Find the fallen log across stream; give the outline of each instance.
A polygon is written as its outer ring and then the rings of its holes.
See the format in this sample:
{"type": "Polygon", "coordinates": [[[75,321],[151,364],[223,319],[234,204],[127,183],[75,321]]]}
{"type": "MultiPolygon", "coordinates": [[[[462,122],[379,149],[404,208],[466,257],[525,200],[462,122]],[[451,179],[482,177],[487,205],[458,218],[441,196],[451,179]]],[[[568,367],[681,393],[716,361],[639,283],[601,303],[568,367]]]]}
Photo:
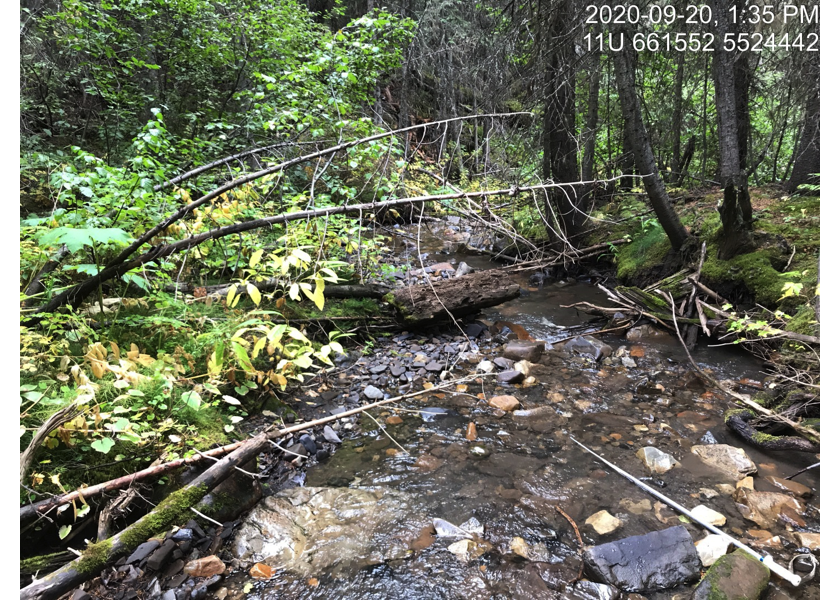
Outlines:
{"type": "Polygon", "coordinates": [[[448,319],[460,317],[477,312],[481,309],[497,305],[518,297],[520,293],[520,286],[511,280],[505,272],[498,270],[487,270],[474,273],[453,279],[409,286],[397,289],[382,298],[397,309],[400,320],[407,326],[419,327],[448,319]]]}

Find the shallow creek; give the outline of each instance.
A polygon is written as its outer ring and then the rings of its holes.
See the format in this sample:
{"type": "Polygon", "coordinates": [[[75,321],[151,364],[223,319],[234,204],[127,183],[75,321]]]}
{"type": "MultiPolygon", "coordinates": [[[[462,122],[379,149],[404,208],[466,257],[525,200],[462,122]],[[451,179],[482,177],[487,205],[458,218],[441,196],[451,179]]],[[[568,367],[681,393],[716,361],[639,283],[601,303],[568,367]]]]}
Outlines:
{"type": "MultiPolygon", "coordinates": [[[[587,546],[681,524],[677,514],[572,444],[570,435],[611,461],[690,509],[702,503],[727,517],[724,529],[738,539],[749,539],[747,531],[760,528],[742,517],[729,494],[719,492],[718,484],[735,484],[702,464],[690,451],[692,445],[715,441],[743,448],[758,467],[755,490],[772,491],[764,477],[772,475],[783,478],[816,461],[812,455],[795,453],[764,454],[733,437],[723,423],[723,412],[732,406],[709,391],[691,371],[680,343],[669,336],[655,336],[633,341],[604,334],[600,338],[614,349],[613,356],[599,361],[567,353],[558,345],[545,353],[531,371],[537,382],[530,386],[499,386],[492,375],[453,392],[433,393],[375,411],[380,421],[398,415],[403,422],[384,426],[405,453],[369,418],[361,418],[362,431],[356,438],[346,437],[334,456],[305,473],[306,487],[386,488],[410,494],[403,517],[418,532],[404,558],[350,572],[279,573],[268,582],[256,582],[248,598],[388,599],[572,598],[560,590],[579,573],[579,546],[569,522],[556,510],[557,505],[575,521],[587,546]],[[458,525],[473,517],[483,525],[488,552],[466,563],[446,549],[455,539],[434,538],[433,517],[458,525]],[[677,458],[681,466],[651,479],[636,451],[650,445],[677,458]],[[524,410],[549,406],[538,418],[499,414],[485,400],[501,394],[516,396],[524,410]],[[618,531],[602,536],[585,523],[588,516],[605,509],[623,522],[618,531]],[[511,552],[511,539],[520,536],[541,559],[529,561],[511,552]],[[637,366],[628,366],[614,355],[621,347],[637,366]],[[475,423],[477,438],[467,440],[468,424],[475,423]],[[445,410],[434,414],[418,412],[431,407],[445,410]]],[[[556,340],[565,337],[564,330],[588,322],[588,315],[558,306],[584,300],[607,306],[607,299],[594,285],[560,282],[529,291],[523,276],[524,296],[479,315],[484,322],[508,321],[524,327],[534,338],[556,340]]],[[[741,392],[752,393],[764,376],[761,363],[732,347],[699,347],[694,360],[720,380],[743,381],[741,392]]],[[[813,489],[800,531],[819,531],[820,486],[817,469],[798,476],[795,480],[813,489]]],[[[387,354],[394,357],[432,349],[431,334],[387,343],[387,354]]],[[[778,522],[769,532],[782,537],[781,547],[769,551],[785,566],[796,550],[791,532],[778,522]]],[[[774,593],[796,598],[819,598],[819,577],[797,589],[774,580],[774,593]]],[[[495,266],[483,257],[431,253],[425,265],[444,259],[456,266],[461,259],[478,269],[495,266]]],[[[689,597],[690,586],[644,595],[655,600],[689,597]]],[[[486,359],[501,356],[501,345],[488,340],[479,348],[486,359]]],[[[464,360],[450,370],[458,378],[475,371],[476,365],[464,360]]],[[[227,587],[238,588],[251,578],[243,571],[228,578],[227,587]]],[[[700,527],[683,522],[696,542],[706,536],[700,527]]],[[[397,382],[386,392],[398,395],[397,382]]]]}

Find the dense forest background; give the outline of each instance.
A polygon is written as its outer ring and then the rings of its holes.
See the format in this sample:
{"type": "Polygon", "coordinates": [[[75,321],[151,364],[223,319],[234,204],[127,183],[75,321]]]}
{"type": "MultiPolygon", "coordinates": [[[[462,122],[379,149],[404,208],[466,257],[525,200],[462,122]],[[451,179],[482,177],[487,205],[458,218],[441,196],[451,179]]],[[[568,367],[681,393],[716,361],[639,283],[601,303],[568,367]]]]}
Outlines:
{"type": "MultiPolygon", "coordinates": [[[[419,211],[473,211],[510,233],[509,243],[496,250],[525,261],[550,253],[572,263],[583,257],[611,264],[619,280],[647,284],[697,264],[704,283],[735,302],[722,309],[741,334],[753,340],[786,331],[812,337],[819,320],[820,29],[817,3],[804,3],[794,15],[763,2],[711,0],[701,9],[689,2],[639,2],[637,19],[620,3],[561,0],[455,2],[451,0],[271,0],[22,0],[20,7],[21,502],[25,503],[115,475],[121,460],[144,466],[155,456],[224,442],[248,414],[342,352],[350,337],[340,327],[317,333],[301,324],[310,319],[347,318],[349,308],[327,299],[331,285],[393,279],[394,269],[378,259],[384,241],[367,232],[377,224],[415,220],[419,211]],[[75,468],[81,460],[102,465],[95,470],[75,468]]],[[[798,382],[814,358],[786,357],[773,355],[798,382]]],[[[377,310],[356,300],[356,318],[377,310]]]]}

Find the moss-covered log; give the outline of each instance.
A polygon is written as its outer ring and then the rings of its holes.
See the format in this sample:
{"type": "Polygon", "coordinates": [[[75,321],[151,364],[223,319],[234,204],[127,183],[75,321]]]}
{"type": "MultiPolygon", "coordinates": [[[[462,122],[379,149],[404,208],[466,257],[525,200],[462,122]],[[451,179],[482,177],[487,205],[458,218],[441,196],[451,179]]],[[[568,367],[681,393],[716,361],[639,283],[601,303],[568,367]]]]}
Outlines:
{"type": "Polygon", "coordinates": [[[218,485],[232,473],[234,469],[246,463],[259,453],[268,438],[265,433],[246,442],[235,451],[219,461],[185,487],[169,496],[151,512],[112,538],[90,545],[79,557],[71,563],[24,588],[20,592],[21,600],[47,600],[57,598],[98,573],[121,557],[131,552],[140,544],[178,523],[187,521],[191,516],[190,508],[198,504],[207,493],[218,485]]]}
{"type": "Polygon", "coordinates": [[[754,411],[746,409],[736,409],[726,413],[725,424],[748,443],[763,450],[770,451],[797,451],[815,453],[819,452],[819,446],[804,438],[796,436],[776,436],[758,430],[750,423],[757,417],[754,411]]]}

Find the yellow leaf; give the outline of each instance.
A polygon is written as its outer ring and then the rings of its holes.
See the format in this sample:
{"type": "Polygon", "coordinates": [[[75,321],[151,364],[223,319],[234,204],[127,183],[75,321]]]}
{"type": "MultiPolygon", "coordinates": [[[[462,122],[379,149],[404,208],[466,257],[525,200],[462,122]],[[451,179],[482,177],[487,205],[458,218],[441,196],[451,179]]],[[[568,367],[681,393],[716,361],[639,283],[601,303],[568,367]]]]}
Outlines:
{"type": "Polygon", "coordinates": [[[264,251],[263,249],[259,249],[253,253],[249,261],[249,267],[253,269],[260,261],[263,255],[264,251]]]}
{"type": "Polygon", "coordinates": [[[316,277],[316,288],[314,294],[313,301],[320,311],[324,309],[325,299],[324,295],[325,283],[323,279],[320,275],[316,277]]]}
{"type": "Polygon", "coordinates": [[[268,338],[263,337],[256,341],[253,348],[251,355],[252,359],[256,359],[260,352],[265,346],[268,338]]]}
{"type": "Polygon", "coordinates": [[[300,287],[298,283],[293,283],[290,289],[289,296],[291,298],[294,300],[299,301],[300,299],[299,291],[300,287]]]}
{"type": "Polygon", "coordinates": [[[423,388],[427,390],[430,389],[431,389],[435,386],[433,384],[429,382],[425,382],[423,385],[423,388]]]}
{"type": "Polygon", "coordinates": [[[233,284],[229,289],[227,294],[226,301],[227,306],[232,307],[233,300],[237,290],[238,286],[237,284],[233,284]]]}
{"type": "Polygon", "coordinates": [[[92,371],[95,377],[99,378],[103,377],[107,370],[104,363],[102,361],[93,359],[91,362],[92,371]]]}
{"type": "Polygon", "coordinates": [[[261,295],[257,287],[250,283],[248,283],[246,287],[249,296],[255,305],[259,305],[261,301],[261,295]]]}
{"type": "Polygon", "coordinates": [[[127,354],[127,358],[130,360],[135,360],[139,354],[139,349],[137,345],[133,343],[131,345],[131,349],[127,354]]]}
{"type": "Polygon", "coordinates": [[[110,344],[114,355],[118,360],[120,357],[120,351],[118,346],[115,342],[111,341],[110,344]]]}
{"type": "Polygon", "coordinates": [[[465,384],[460,384],[456,385],[456,391],[461,392],[466,392],[468,388],[469,387],[465,384]]]}
{"type": "Polygon", "coordinates": [[[146,354],[139,354],[136,359],[137,362],[146,367],[150,366],[154,363],[154,359],[150,356],[146,354]]]}

